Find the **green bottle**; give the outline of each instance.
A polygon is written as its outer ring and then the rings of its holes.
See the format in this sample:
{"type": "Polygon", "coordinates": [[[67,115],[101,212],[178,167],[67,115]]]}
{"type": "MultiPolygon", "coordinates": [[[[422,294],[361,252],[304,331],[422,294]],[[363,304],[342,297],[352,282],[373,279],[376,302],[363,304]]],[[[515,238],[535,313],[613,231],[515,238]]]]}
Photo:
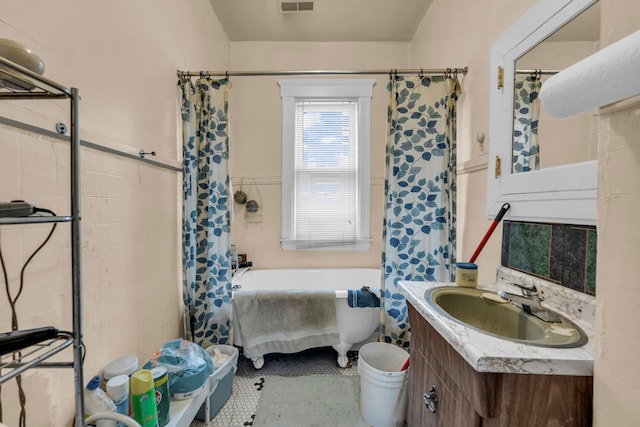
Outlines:
{"type": "Polygon", "coordinates": [[[159,427],[153,375],[150,370],[143,369],[138,371],[133,374],[130,380],[131,400],[134,413],[134,419],[143,427],[159,427]]]}

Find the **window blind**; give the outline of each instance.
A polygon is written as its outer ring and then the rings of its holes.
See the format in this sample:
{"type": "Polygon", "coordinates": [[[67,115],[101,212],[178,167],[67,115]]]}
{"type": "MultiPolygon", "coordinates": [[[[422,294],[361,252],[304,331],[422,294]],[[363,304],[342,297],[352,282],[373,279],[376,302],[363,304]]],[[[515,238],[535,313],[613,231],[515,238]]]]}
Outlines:
{"type": "Polygon", "coordinates": [[[358,196],[357,109],[358,101],[306,100],[297,99],[295,107],[295,224],[294,234],[296,240],[334,242],[354,242],[358,237],[358,196]]]}

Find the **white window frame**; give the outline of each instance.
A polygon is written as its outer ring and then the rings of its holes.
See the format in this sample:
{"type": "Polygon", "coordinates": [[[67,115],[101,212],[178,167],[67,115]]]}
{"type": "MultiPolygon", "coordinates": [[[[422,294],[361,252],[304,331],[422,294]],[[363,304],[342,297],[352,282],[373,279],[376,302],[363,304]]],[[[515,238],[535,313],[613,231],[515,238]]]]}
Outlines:
{"type": "Polygon", "coordinates": [[[319,80],[297,79],[295,80],[279,80],[282,100],[282,132],[283,136],[282,155],[282,249],[287,250],[365,251],[370,249],[370,174],[371,152],[371,102],[375,79],[343,79],[319,80]],[[358,221],[357,238],[353,241],[312,241],[295,239],[295,105],[297,99],[341,99],[356,100],[358,104],[358,157],[357,161],[358,175],[358,221]]]}

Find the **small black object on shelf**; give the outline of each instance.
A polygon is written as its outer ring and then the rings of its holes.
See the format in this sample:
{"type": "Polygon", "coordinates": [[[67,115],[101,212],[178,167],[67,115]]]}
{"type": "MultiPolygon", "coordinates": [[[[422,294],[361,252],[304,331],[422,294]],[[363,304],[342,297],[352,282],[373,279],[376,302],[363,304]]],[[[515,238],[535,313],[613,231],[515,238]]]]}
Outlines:
{"type": "Polygon", "coordinates": [[[59,330],[52,326],[47,326],[37,328],[20,330],[2,333],[0,333],[0,356],[22,350],[28,347],[49,339],[58,338],[59,330]]]}

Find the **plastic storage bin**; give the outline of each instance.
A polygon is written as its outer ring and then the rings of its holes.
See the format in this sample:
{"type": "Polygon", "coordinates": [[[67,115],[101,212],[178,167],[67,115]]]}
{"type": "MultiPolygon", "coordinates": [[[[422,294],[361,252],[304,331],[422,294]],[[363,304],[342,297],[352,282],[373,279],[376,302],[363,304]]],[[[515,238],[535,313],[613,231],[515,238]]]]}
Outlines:
{"type": "Polygon", "coordinates": [[[209,376],[210,394],[208,398],[209,410],[209,420],[206,420],[206,401],[201,407],[196,415],[195,419],[202,421],[209,421],[213,419],[226,403],[231,395],[232,389],[233,377],[236,371],[239,353],[238,349],[232,346],[224,345],[213,345],[205,349],[209,354],[213,361],[215,353],[215,348],[223,354],[230,356],[224,363],[215,366],[214,372],[209,376]]]}

